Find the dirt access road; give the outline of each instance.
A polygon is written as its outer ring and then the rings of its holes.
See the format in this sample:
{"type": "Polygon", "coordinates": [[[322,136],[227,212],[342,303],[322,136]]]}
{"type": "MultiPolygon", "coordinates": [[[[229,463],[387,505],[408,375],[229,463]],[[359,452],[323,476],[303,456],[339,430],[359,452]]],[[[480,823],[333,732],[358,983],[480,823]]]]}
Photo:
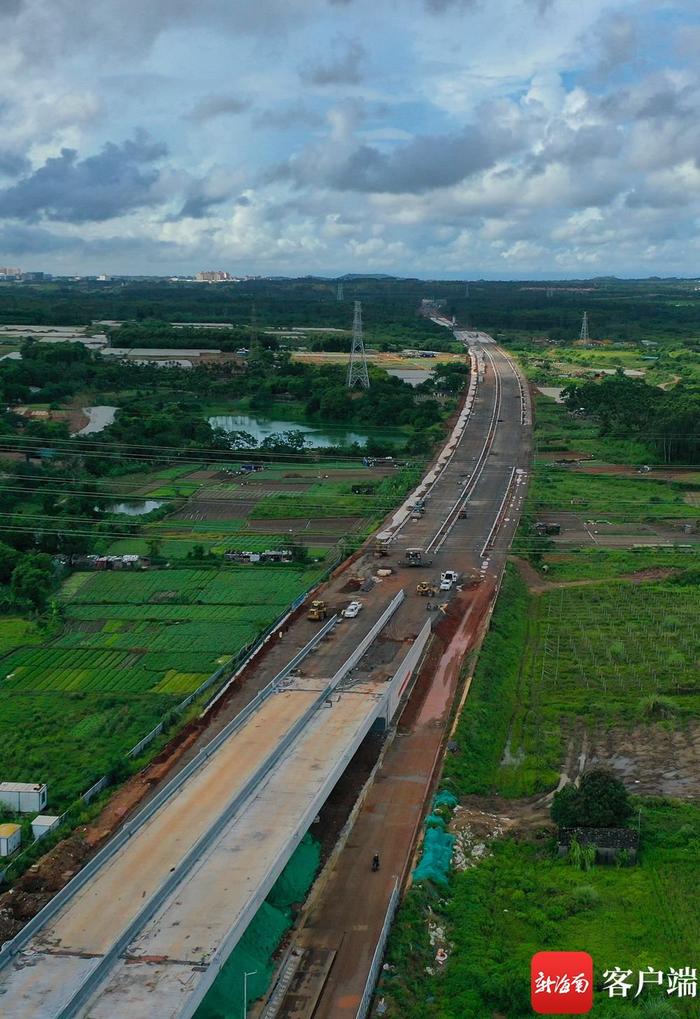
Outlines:
{"type": "MultiPolygon", "coordinates": [[[[447,470],[434,488],[424,519],[406,524],[398,545],[427,545],[442,538],[441,525],[461,488],[472,486],[466,519],[457,519],[436,554],[428,576],[447,568],[484,575],[481,585],[465,589],[450,602],[446,613],[436,625],[433,643],[399,723],[398,731],[377,772],[343,848],[319,880],[321,888],[293,942],[282,972],[289,984],[287,991],[270,997],[271,1004],[252,1014],[278,1019],[355,1019],[366,986],[394,887],[404,883],[411,865],[415,840],[436,775],[465,655],[479,644],[486,629],[524,496],[524,486],[510,485],[514,469],[526,470],[531,457],[529,397],[511,360],[480,333],[486,367],[470,422],[447,470]],[[372,854],[379,851],[382,863],[379,873],[370,872],[372,854]],[[487,554],[481,555],[496,523],[487,554]]],[[[474,345],[477,339],[469,335],[464,341],[474,345]]],[[[425,571],[415,571],[417,580],[425,571]]]]}

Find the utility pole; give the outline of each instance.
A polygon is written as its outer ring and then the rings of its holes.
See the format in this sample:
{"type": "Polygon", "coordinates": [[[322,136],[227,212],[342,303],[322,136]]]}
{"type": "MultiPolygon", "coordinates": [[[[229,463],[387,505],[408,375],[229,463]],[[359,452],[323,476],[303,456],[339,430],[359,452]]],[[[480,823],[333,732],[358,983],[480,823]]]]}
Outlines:
{"type": "Polygon", "coordinates": [[[350,390],[358,383],[367,390],[370,384],[363,340],[361,301],[354,301],[353,337],[347,379],[347,386],[350,390]]]}
{"type": "Polygon", "coordinates": [[[589,333],[587,312],[584,312],[580,334],[580,341],[585,343],[589,342],[589,333]]]}
{"type": "Polygon", "coordinates": [[[469,298],[469,282],[465,283],[465,291],[464,296],[465,298],[469,298]]]}
{"type": "Polygon", "coordinates": [[[343,282],[339,280],[337,284],[337,301],[341,303],[344,299],[344,293],[343,282]]]}

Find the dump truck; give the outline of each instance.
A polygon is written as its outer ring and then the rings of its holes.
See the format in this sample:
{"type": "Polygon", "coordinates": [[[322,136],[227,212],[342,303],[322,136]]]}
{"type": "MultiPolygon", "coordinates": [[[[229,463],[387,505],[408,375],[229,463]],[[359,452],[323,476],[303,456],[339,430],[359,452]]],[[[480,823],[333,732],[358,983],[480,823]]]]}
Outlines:
{"type": "Polygon", "coordinates": [[[433,597],[438,594],[438,589],[435,584],[427,581],[422,581],[417,584],[416,590],[417,594],[426,597],[433,597]]]}
{"type": "Polygon", "coordinates": [[[405,553],[405,557],[402,564],[406,566],[417,567],[430,566],[432,563],[432,558],[426,555],[425,551],[421,548],[408,548],[405,553]]]}
{"type": "Polygon", "coordinates": [[[322,600],[314,600],[311,604],[307,615],[307,619],[313,621],[321,621],[326,619],[327,615],[327,604],[322,600]]]}

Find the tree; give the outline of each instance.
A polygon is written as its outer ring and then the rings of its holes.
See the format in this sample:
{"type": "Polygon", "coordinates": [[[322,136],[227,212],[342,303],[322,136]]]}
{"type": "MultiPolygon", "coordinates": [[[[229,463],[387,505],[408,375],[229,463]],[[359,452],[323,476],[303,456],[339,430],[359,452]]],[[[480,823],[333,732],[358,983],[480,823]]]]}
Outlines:
{"type": "Polygon", "coordinates": [[[609,769],[593,769],[582,776],[579,788],[569,783],[555,794],[551,809],[552,819],[561,827],[623,827],[632,815],[633,810],[628,793],[623,783],[609,769]]]}
{"type": "Polygon", "coordinates": [[[17,564],[20,558],[20,552],[0,540],[0,583],[5,584],[9,582],[13,571],[17,564]]]}
{"type": "Polygon", "coordinates": [[[13,595],[20,601],[28,601],[39,611],[44,611],[53,583],[53,573],[51,559],[48,555],[37,553],[26,555],[13,570],[11,580],[11,587],[13,595]]]}

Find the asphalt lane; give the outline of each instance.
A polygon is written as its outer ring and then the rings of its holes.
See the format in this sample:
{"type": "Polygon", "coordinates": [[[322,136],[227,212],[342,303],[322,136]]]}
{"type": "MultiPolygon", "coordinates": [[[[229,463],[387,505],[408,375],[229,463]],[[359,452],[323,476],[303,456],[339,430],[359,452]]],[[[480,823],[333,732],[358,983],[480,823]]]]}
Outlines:
{"type": "Polygon", "coordinates": [[[454,506],[468,492],[467,519],[457,518],[429,567],[397,569],[409,595],[401,610],[404,620],[425,618],[427,600],[414,594],[418,579],[437,579],[446,568],[481,579],[480,585],[449,593],[461,620],[438,660],[426,661],[426,683],[417,688],[402,716],[398,730],[367,793],[345,845],[322,877],[324,884],[308,912],[294,942],[293,973],[286,993],[279,995],[275,1008],[264,1011],[265,1019],[355,1019],[395,885],[401,886],[410,868],[413,847],[444,742],[464,656],[483,638],[521,508],[531,453],[531,417],[528,393],[508,356],[482,335],[477,350],[486,367],[470,420],[451,462],[433,486],[423,519],[406,522],[392,548],[391,563],[401,562],[407,547],[430,547],[442,533],[444,522],[454,519],[454,506]],[[370,862],[375,851],[381,852],[381,872],[371,873],[370,862]],[[490,536],[493,545],[481,555],[490,536]]]}

